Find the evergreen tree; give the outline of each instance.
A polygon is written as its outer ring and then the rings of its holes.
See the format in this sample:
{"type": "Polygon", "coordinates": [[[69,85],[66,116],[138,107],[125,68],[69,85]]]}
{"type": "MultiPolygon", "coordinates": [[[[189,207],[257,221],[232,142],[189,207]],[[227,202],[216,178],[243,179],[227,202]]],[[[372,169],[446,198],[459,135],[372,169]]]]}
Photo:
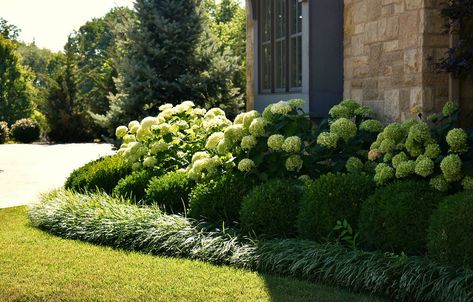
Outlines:
{"type": "Polygon", "coordinates": [[[119,77],[116,83],[118,92],[111,100],[110,109],[103,121],[113,128],[121,123],[148,115],[156,114],[160,105],[167,102],[176,104],[186,100],[192,100],[197,104],[205,107],[218,106],[228,110],[230,114],[235,114],[242,105],[242,97],[238,89],[234,87],[232,79],[234,69],[238,68],[235,58],[227,52],[219,52],[215,38],[210,31],[201,0],[137,0],[135,6],[137,21],[128,34],[128,40],[125,45],[129,52],[121,63],[119,69],[119,77]]]}
{"type": "Polygon", "coordinates": [[[11,125],[18,119],[30,117],[32,114],[34,109],[34,105],[32,101],[33,90],[32,81],[32,74],[25,68],[21,64],[21,57],[16,52],[16,44],[12,41],[5,39],[1,33],[0,36],[0,121],[5,121],[11,125]]]}
{"type": "Polygon", "coordinates": [[[70,36],[64,50],[63,64],[61,69],[55,76],[54,81],[49,89],[49,93],[47,99],[47,109],[45,113],[51,130],[48,134],[51,140],[58,142],[78,142],[89,141],[94,137],[92,125],[92,121],[86,110],[86,105],[78,100],[77,60],[73,51],[75,47],[72,37],[70,36]]]}

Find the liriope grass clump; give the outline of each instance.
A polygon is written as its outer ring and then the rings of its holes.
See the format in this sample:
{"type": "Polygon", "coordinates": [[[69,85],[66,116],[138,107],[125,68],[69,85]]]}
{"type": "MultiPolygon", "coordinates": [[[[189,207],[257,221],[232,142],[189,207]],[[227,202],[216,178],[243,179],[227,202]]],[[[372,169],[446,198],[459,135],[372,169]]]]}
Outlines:
{"type": "Polygon", "coordinates": [[[348,249],[336,243],[321,244],[314,241],[292,239],[252,240],[225,232],[207,231],[204,226],[193,220],[174,215],[165,215],[156,207],[139,207],[124,200],[118,200],[104,194],[82,195],[66,191],[56,191],[42,196],[42,201],[30,208],[29,215],[31,224],[44,230],[66,238],[77,239],[113,247],[159,255],[190,258],[220,265],[224,264],[236,267],[318,281],[343,287],[351,290],[368,292],[391,300],[402,301],[469,301],[473,294],[473,272],[439,265],[425,258],[348,249]]]}

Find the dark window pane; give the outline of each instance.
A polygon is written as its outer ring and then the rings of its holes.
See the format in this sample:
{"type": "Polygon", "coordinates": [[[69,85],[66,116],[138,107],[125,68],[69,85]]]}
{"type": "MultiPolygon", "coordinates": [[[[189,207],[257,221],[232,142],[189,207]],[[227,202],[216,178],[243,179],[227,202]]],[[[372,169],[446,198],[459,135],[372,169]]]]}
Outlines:
{"type": "Polygon", "coordinates": [[[286,41],[287,40],[283,39],[277,42],[276,43],[276,48],[275,59],[276,67],[275,82],[276,89],[285,89],[286,85],[286,41]]]}
{"type": "Polygon", "coordinates": [[[298,36],[291,38],[291,62],[290,66],[291,70],[290,72],[291,76],[291,88],[302,87],[302,36],[298,34],[298,36]]]}
{"type": "Polygon", "coordinates": [[[271,89],[271,43],[267,43],[267,44],[262,45],[261,51],[262,50],[261,58],[262,62],[261,67],[260,73],[261,71],[261,89],[266,90],[271,89]]]}
{"type": "Polygon", "coordinates": [[[271,39],[271,12],[272,14],[271,7],[271,0],[263,0],[261,8],[262,12],[261,29],[261,41],[263,42],[272,40],[271,39]]]}
{"type": "Polygon", "coordinates": [[[276,39],[281,38],[286,36],[287,12],[286,14],[286,0],[276,0],[275,5],[275,23],[276,31],[275,35],[276,39]]]}
{"type": "Polygon", "coordinates": [[[291,34],[295,34],[303,32],[302,31],[302,3],[297,0],[290,0],[291,2],[291,34]]]}

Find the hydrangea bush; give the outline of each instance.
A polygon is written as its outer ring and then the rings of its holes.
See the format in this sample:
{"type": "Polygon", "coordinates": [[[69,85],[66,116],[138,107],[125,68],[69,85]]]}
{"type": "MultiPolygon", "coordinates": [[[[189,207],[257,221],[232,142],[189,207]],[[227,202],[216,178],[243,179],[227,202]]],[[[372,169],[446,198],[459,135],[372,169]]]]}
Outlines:
{"type": "Polygon", "coordinates": [[[457,121],[459,108],[455,102],[447,102],[442,111],[442,115],[433,115],[424,120],[421,113],[418,119],[410,119],[400,123],[391,123],[380,133],[370,147],[369,159],[377,163],[375,177],[375,181],[379,184],[384,184],[394,179],[415,178],[429,179],[431,186],[440,191],[446,191],[452,188],[472,189],[473,172],[472,165],[473,151],[470,147],[473,141],[473,136],[463,129],[455,127],[457,121]]]}

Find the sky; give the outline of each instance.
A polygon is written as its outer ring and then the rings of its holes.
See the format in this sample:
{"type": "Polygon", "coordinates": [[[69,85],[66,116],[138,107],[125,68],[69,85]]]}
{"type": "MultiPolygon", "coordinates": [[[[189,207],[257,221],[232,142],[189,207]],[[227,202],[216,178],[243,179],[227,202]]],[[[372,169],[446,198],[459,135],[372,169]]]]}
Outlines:
{"type": "Polygon", "coordinates": [[[38,47],[46,48],[56,51],[62,50],[69,34],[94,17],[100,17],[104,15],[112,8],[118,6],[124,6],[133,7],[133,0],[0,0],[0,17],[5,18],[9,23],[21,28],[19,40],[29,43],[34,40],[38,47]]]}

